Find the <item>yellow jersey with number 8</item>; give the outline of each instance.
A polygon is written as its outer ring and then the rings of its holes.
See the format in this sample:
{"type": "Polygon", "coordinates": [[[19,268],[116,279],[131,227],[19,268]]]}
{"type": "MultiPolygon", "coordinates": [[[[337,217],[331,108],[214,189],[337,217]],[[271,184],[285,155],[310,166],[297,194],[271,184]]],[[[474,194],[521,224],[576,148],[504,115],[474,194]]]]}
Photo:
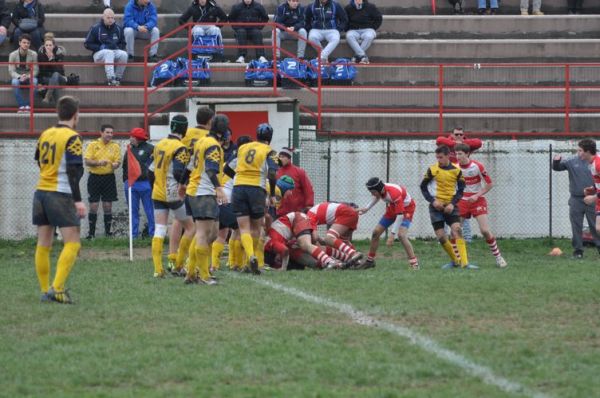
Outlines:
{"type": "Polygon", "coordinates": [[[278,169],[278,162],[277,153],[267,144],[260,142],[252,142],[244,145],[239,149],[237,159],[237,165],[235,171],[235,175],[234,186],[242,185],[263,187],[261,188],[266,189],[266,184],[268,169],[278,169]]]}

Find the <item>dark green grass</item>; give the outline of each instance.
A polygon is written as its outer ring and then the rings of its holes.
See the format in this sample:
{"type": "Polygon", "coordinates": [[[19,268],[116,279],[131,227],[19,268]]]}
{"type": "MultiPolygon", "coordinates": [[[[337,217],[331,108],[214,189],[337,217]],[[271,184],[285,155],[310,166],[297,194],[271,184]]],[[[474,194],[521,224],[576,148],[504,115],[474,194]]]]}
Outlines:
{"type": "MultiPolygon", "coordinates": [[[[153,280],[149,256],[129,264],[126,241],[98,240],[84,243],[84,250],[68,282],[77,305],[40,304],[33,262],[34,241],[0,243],[1,322],[0,367],[0,396],[141,396],[272,397],[503,397],[511,395],[470,376],[463,370],[415,347],[403,338],[384,331],[355,324],[346,315],[254,283],[252,277],[220,271],[221,286],[184,286],[181,279],[153,280]]],[[[600,395],[600,258],[595,250],[587,250],[584,261],[546,255],[551,247],[545,240],[504,240],[499,243],[510,268],[497,269],[484,241],[476,240],[470,247],[471,261],[483,267],[478,271],[442,271],[438,267],[448,260],[435,242],[417,241],[415,247],[423,268],[419,272],[409,271],[401,247],[382,248],[376,269],[364,271],[322,272],[313,271],[269,272],[261,278],[355,307],[377,318],[411,328],[503,377],[555,397],[590,397],[600,395]]],[[[149,241],[137,241],[137,255],[149,252],[149,241]]],[[[567,240],[553,243],[570,253],[567,240]]],[[[61,248],[56,245],[53,258],[61,248]]]]}

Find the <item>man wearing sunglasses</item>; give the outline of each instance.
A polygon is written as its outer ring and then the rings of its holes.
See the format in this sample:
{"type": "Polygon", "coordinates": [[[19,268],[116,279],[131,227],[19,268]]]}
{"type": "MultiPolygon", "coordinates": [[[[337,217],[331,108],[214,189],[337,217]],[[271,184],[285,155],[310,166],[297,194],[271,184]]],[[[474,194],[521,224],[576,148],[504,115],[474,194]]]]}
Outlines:
{"type": "Polygon", "coordinates": [[[436,146],[444,145],[449,147],[451,151],[450,156],[450,161],[455,164],[458,162],[456,156],[454,149],[454,145],[461,143],[468,145],[470,148],[471,153],[476,150],[482,147],[482,143],[481,139],[475,138],[466,138],[463,127],[455,127],[450,135],[446,137],[441,136],[437,138],[436,142],[436,146]]]}

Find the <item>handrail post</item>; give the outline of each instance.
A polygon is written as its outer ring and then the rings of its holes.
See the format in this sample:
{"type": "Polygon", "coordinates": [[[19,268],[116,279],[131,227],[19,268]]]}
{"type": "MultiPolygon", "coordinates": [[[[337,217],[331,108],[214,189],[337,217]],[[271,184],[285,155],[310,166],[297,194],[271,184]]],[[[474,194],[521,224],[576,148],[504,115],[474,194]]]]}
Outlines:
{"type": "Polygon", "coordinates": [[[565,63],[565,100],[564,98],[565,106],[565,120],[564,125],[565,133],[568,134],[570,133],[570,100],[571,102],[570,93],[570,65],[565,63]]]}
{"type": "Polygon", "coordinates": [[[441,136],[444,130],[444,126],[443,113],[444,113],[443,106],[443,85],[444,73],[443,64],[439,64],[438,79],[439,88],[438,101],[439,113],[438,132],[441,136]]]}
{"type": "Polygon", "coordinates": [[[322,63],[321,65],[322,59],[321,57],[322,49],[318,48],[317,54],[318,58],[317,69],[317,83],[318,99],[317,97],[318,105],[317,130],[322,130],[322,82],[321,73],[322,63]]]}
{"type": "Polygon", "coordinates": [[[29,102],[30,106],[29,113],[29,133],[34,133],[34,91],[35,87],[34,82],[34,76],[33,72],[35,67],[34,63],[29,63],[30,74],[28,88],[29,102]]]}
{"type": "Polygon", "coordinates": [[[272,46],[271,44],[272,49],[273,63],[272,61],[273,77],[273,95],[276,96],[277,94],[277,80],[278,76],[277,63],[277,57],[276,53],[277,48],[276,43],[276,32],[277,28],[275,23],[271,25],[272,29],[272,46]]]}
{"type": "Polygon", "coordinates": [[[143,66],[144,90],[144,130],[146,131],[146,135],[150,138],[149,125],[149,119],[148,115],[149,111],[148,86],[148,62],[147,64],[148,59],[147,54],[148,56],[148,48],[146,45],[144,48],[144,62],[143,66]]]}

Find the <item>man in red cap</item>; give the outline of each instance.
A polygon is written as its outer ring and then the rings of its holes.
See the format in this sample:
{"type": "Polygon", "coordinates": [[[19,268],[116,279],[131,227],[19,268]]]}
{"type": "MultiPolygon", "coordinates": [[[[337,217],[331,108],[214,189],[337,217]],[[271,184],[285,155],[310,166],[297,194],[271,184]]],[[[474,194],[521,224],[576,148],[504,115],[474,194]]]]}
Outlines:
{"type": "MultiPolygon", "coordinates": [[[[133,128],[130,133],[130,148],[133,155],[140,165],[141,174],[131,187],[132,205],[132,235],[135,239],[139,234],[139,204],[141,199],[148,223],[148,236],[152,237],[154,234],[155,221],[154,223],[154,210],[151,195],[152,189],[148,177],[148,167],[152,162],[153,146],[147,142],[148,137],[143,128],[133,128]]],[[[123,161],[123,176],[125,196],[128,200],[128,158],[126,152],[123,161]]]]}
{"type": "Polygon", "coordinates": [[[304,169],[293,164],[292,159],[293,148],[283,147],[278,155],[281,165],[277,173],[277,179],[285,175],[290,176],[294,181],[294,188],[289,195],[286,195],[281,201],[280,206],[277,211],[277,215],[280,217],[292,212],[299,211],[306,211],[314,206],[314,193],[312,184],[304,169]]]}

